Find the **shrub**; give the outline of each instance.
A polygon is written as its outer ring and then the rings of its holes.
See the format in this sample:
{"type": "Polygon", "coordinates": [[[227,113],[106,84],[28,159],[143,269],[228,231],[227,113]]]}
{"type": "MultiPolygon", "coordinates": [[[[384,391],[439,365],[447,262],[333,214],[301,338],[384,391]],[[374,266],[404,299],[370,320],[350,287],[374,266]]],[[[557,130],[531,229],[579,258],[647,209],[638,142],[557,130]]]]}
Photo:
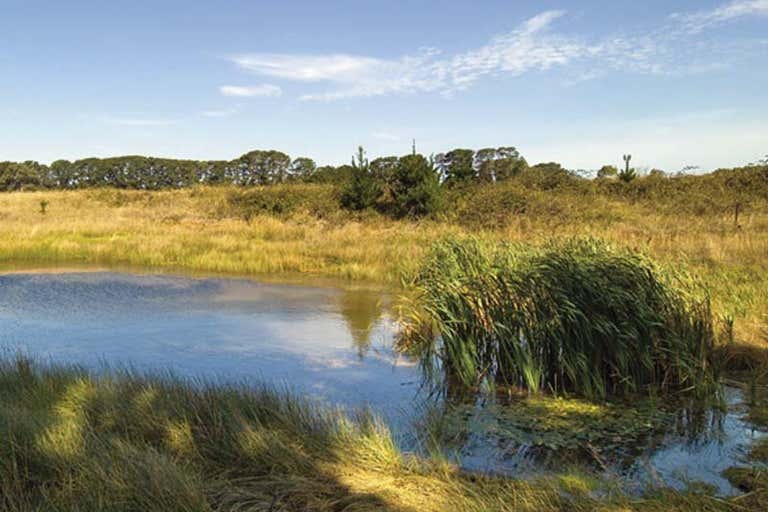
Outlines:
{"type": "Polygon", "coordinates": [[[688,280],[664,270],[639,253],[616,249],[595,239],[576,239],[536,248],[524,245],[484,245],[475,240],[438,242],[412,282],[413,300],[403,314],[404,327],[399,345],[418,354],[428,376],[436,382],[456,383],[468,389],[485,383],[516,386],[533,391],[550,390],[555,393],[575,393],[594,398],[643,391],[650,387],[665,391],[685,389],[710,390],[715,376],[711,355],[714,335],[708,298],[688,280]]]}
{"type": "Polygon", "coordinates": [[[338,192],[335,187],[327,185],[293,184],[275,185],[243,189],[232,188],[227,195],[223,215],[239,217],[248,220],[259,215],[267,215],[282,216],[302,212],[321,218],[331,216],[339,212],[338,199],[338,192]]]}
{"type": "Polygon", "coordinates": [[[617,177],[619,172],[616,166],[610,165],[605,165],[597,171],[597,178],[612,178],[617,177]]]}

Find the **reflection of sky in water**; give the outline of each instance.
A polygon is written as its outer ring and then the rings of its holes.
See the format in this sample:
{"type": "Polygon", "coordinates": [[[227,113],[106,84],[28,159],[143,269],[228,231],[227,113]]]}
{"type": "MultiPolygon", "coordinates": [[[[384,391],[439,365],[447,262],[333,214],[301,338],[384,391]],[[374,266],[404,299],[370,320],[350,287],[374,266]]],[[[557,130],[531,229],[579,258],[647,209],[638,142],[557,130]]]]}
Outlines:
{"type": "MultiPolygon", "coordinates": [[[[724,388],[727,411],[703,408],[681,410],[673,424],[661,431],[648,431],[648,437],[637,441],[628,440],[622,448],[626,453],[615,453],[598,444],[594,449],[600,461],[585,453],[581,460],[598,471],[604,466],[602,474],[606,479],[619,483],[627,492],[638,493],[650,486],[661,484],[683,490],[691,483],[703,482],[713,486],[720,495],[740,494],[721,473],[729,467],[744,464],[750,447],[755,441],[766,436],[766,432],[757,429],[746,420],[747,408],[741,390],[733,387],[724,388]]],[[[463,467],[473,470],[530,477],[549,471],[558,472],[574,460],[560,452],[533,445],[528,438],[505,433],[504,413],[499,414],[494,407],[478,406],[464,411],[460,416],[466,424],[467,439],[459,446],[459,456],[463,467]]]]}
{"type": "Polygon", "coordinates": [[[179,375],[226,381],[263,380],[297,389],[333,403],[356,406],[368,404],[391,417],[410,405],[419,385],[417,370],[412,363],[396,356],[391,349],[392,324],[382,313],[379,294],[330,288],[262,284],[245,280],[223,279],[194,279],[179,277],[98,272],[59,274],[14,274],[0,276],[0,345],[59,362],[74,362],[94,366],[101,363],[128,364],[140,369],[171,369],[179,375]]]}
{"type": "MultiPolygon", "coordinates": [[[[379,293],[303,286],[265,284],[239,279],[207,279],[100,272],[81,273],[0,275],[0,346],[57,362],[72,362],[94,367],[104,365],[129,365],[141,370],[170,369],[178,375],[217,381],[265,381],[309,394],[323,401],[346,406],[369,405],[389,421],[407,446],[412,444],[411,421],[420,413],[419,372],[414,363],[394,354],[391,347],[393,324],[384,314],[379,293]]],[[[712,428],[692,442],[688,435],[669,433],[653,440],[629,466],[616,467],[620,478],[631,483],[653,482],[657,476],[667,484],[682,487],[687,481],[703,480],[715,485],[725,494],[735,491],[719,473],[745,455],[750,442],[760,435],[742,420],[741,395],[730,389],[731,412],[722,419],[721,429],[712,428]]],[[[490,415],[491,426],[501,419],[487,410],[467,422],[467,437],[460,450],[462,466],[468,469],[499,472],[516,475],[535,474],[546,468],[561,470],[556,452],[543,461],[524,446],[514,447],[490,434],[476,419],[490,415]]]]}
{"type": "Polygon", "coordinates": [[[640,458],[630,467],[625,476],[628,480],[656,483],[658,479],[668,485],[681,489],[691,482],[703,481],[715,486],[721,494],[734,494],[739,492],[722,475],[723,471],[729,467],[744,461],[751,443],[765,436],[765,433],[757,430],[745,420],[746,409],[741,391],[735,388],[725,388],[726,400],[729,405],[727,414],[716,414],[711,411],[706,411],[700,421],[704,428],[696,435],[685,435],[670,433],[656,441],[645,456],[640,458]]]}

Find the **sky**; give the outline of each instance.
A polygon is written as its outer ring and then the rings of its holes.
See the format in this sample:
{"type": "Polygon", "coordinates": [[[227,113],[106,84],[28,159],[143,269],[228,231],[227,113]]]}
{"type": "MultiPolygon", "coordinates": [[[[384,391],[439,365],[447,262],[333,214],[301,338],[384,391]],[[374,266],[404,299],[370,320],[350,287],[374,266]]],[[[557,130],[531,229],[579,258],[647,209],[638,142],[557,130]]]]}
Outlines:
{"type": "Polygon", "coordinates": [[[605,164],[621,164],[623,154],[630,153],[636,166],[676,171],[691,165],[705,170],[748,164],[768,154],[768,0],[414,1],[311,1],[69,0],[0,0],[0,160],[51,162],[56,159],[134,154],[201,159],[231,159],[253,149],[276,149],[325,164],[347,163],[360,144],[371,157],[408,154],[415,139],[418,152],[429,154],[457,148],[516,146],[530,163],[556,161],[571,169],[595,169],[605,164]]]}

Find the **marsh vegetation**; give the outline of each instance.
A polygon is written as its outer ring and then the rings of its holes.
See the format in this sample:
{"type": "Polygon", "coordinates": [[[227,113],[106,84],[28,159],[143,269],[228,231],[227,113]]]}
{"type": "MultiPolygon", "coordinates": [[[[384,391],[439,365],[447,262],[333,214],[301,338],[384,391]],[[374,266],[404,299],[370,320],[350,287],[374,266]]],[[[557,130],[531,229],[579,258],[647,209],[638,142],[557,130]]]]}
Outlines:
{"type": "MultiPolygon", "coordinates": [[[[24,359],[4,361],[0,370],[0,499],[5,509],[162,510],[377,510],[750,510],[767,505],[761,446],[726,475],[747,494],[727,499],[696,483],[675,491],[664,486],[630,495],[579,469],[527,480],[466,472],[441,450],[468,433],[453,420],[476,416],[478,403],[493,401],[508,417],[493,416],[503,450],[523,443],[559,453],[575,446],[599,466],[606,456],[588,448],[632,445],[673,423],[679,400],[716,399],[723,378],[745,382],[745,394],[762,388],[768,367],[765,344],[768,303],[768,167],[754,166],[697,176],[651,174],[630,179],[586,179],[555,164],[528,165],[516,151],[500,148],[483,153],[457,149],[431,160],[417,154],[368,162],[362,152],[351,166],[321,169],[265,151],[232,162],[208,165],[129,158],[35,166],[30,163],[0,165],[4,188],[18,191],[0,195],[0,260],[5,266],[102,265],[249,275],[308,275],[362,283],[404,295],[402,348],[420,358],[428,380],[449,397],[439,415],[425,424],[420,455],[405,452],[375,414],[350,415],[266,389],[192,385],[182,379],[39,365],[24,359]],[[133,181],[148,164],[153,171],[149,185],[133,181]]],[[[372,322],[364,317],[376,305],[341,299],[361,359],[372,322]]],[[[743,424],[759,426],[764,404],[758,396],[743,424]]]]}
{"type": "MultiPolygon", "coordinates": [[[[608,482],[578,471],[563,470],[551,476],[525,480],[464,473],[443,461],[404,454],[397,448],[387,428],[365,411],[352,418],[338,411],[321,408],[304,399],[263,387],[203,386],[167,376],[150,376],[124,371],[98,376],[76,367],[52,367],[21,359],[4,359],[0,366],[0,500],[3,510],[172,510],[195,511],[228,510],[506,510],[549,511],[626,510],[650,511],[673,510],[759,510],[767,501],[765,482],[756,469],[736,468],[728,475],[751,493],[732,499],[717,498],[695,484],[683,492],[661,487],[638,496],[626,495],[608,482]]],[[[592,409],[589,404],[570,406],[574,412],[592,409]]]]}
{"type": "Polygon", "coordinates": [[[457,383],[469,388],[488,384],[510,386],[535,392],[574,393],[591,398],[604,398],[624,394],[688,390],[703,393],[714,389],[718,371],[714,355],[714,331],[708,296],[686,278],[663,269],[637,252],[616,248],[594,239],[574,239],[533,247],[522,244],[485,244],[473,238],[460,242],[446,240],[435,245],[411,285],[410,307],[404,311],[405,325],[400,347],[419,355],[427,375],[450,384],[457,383]]]}

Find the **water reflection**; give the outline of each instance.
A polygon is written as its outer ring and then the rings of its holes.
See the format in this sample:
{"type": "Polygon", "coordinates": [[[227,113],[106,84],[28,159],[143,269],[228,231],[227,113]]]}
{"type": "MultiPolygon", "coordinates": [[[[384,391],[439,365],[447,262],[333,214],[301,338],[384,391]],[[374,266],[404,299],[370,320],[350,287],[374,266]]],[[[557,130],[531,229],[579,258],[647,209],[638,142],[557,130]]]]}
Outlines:
{"type": "Polygon", "coordinates": [[[372,293],[306,286],[265,284],[243,279],[197,279],[181,277],[100,272],[54,274],[0,274],[0,345],[60,362],[74,362],[97,368],[102,363],[131,365],[141,369],[169,368],[180,375],[230,381],[264,380],[310,394],[323,401],[352,406],[369,405],[387,417],[410,413],[409,406],[419,387],[415,364],[393,353],[391,345],[393,323],[372,293]]]}
{"type": "Polygon", "coordinates": [[[705,482],[725,496],[739,492],[721,475],[723,470],[739,462],[746,454],[750,445],[765,434],[746,420],[747,408],[742,390],[727,386],[714,402],[634,400],[630,403],[597,404],[579,400],[562,400],[544,397],[503,398],[495,396],[476,396],[472,403],[465,397],[436,403],[417,420],[414,432],[421,437],[418,444],[432,448],[439,447],[448,457],[460,462],[463,467],[476,471],[522,476],[533,476],[548,472],[558,472],[570,466],[600,474],[615,482],[621,482],[626,490],[640,492],[648,485],[664,484],[682,489],[692,482],[705,482]]]}
{"type": "Polygon", "coordinates": [[[338,305],[339,311],[346,323],[353,341],[355,350],[360,361],[366,356],[371,346],[371,337],[375,327],[383,315],[383,298],[381,294],[366,290],[345,290],[339,296],[338,305]]]}
{"type": "Polygon", "coordinates": [[[634,403],[626,407],[587,403],[565,404],[550,400],[529,401],[523,409],[512,400],[468,398],[447,386],[442,396],[428,400],[420,390],[421,377],[416,363],[392,351],[393,321],[388,315],[386,298],[368,291],[259,283],[240,279],[206,279],[107,272],[84,273],[0,275],[0,345],[60,362],[70,362],[98,368],[106,362],[112,365],[128,364],[140,369],[170,369],[181,376],[230,381],[263,380],[304,392],[324,402],[353,407],[367,405],[386,418],[406,449],[428,445],[431,439],[454,453],[464,469],[522,475],[562,469],[566,463],[579,464],[638,485],[659,480],[682,488],[689,480],[705,480],[726,494],[735,491],[719,474],[745,454],[750,443],[760,436],[744,418],[746,410],[739,390],[726,389],[726,408],[684,406],[666,409],[634,403]]]}

